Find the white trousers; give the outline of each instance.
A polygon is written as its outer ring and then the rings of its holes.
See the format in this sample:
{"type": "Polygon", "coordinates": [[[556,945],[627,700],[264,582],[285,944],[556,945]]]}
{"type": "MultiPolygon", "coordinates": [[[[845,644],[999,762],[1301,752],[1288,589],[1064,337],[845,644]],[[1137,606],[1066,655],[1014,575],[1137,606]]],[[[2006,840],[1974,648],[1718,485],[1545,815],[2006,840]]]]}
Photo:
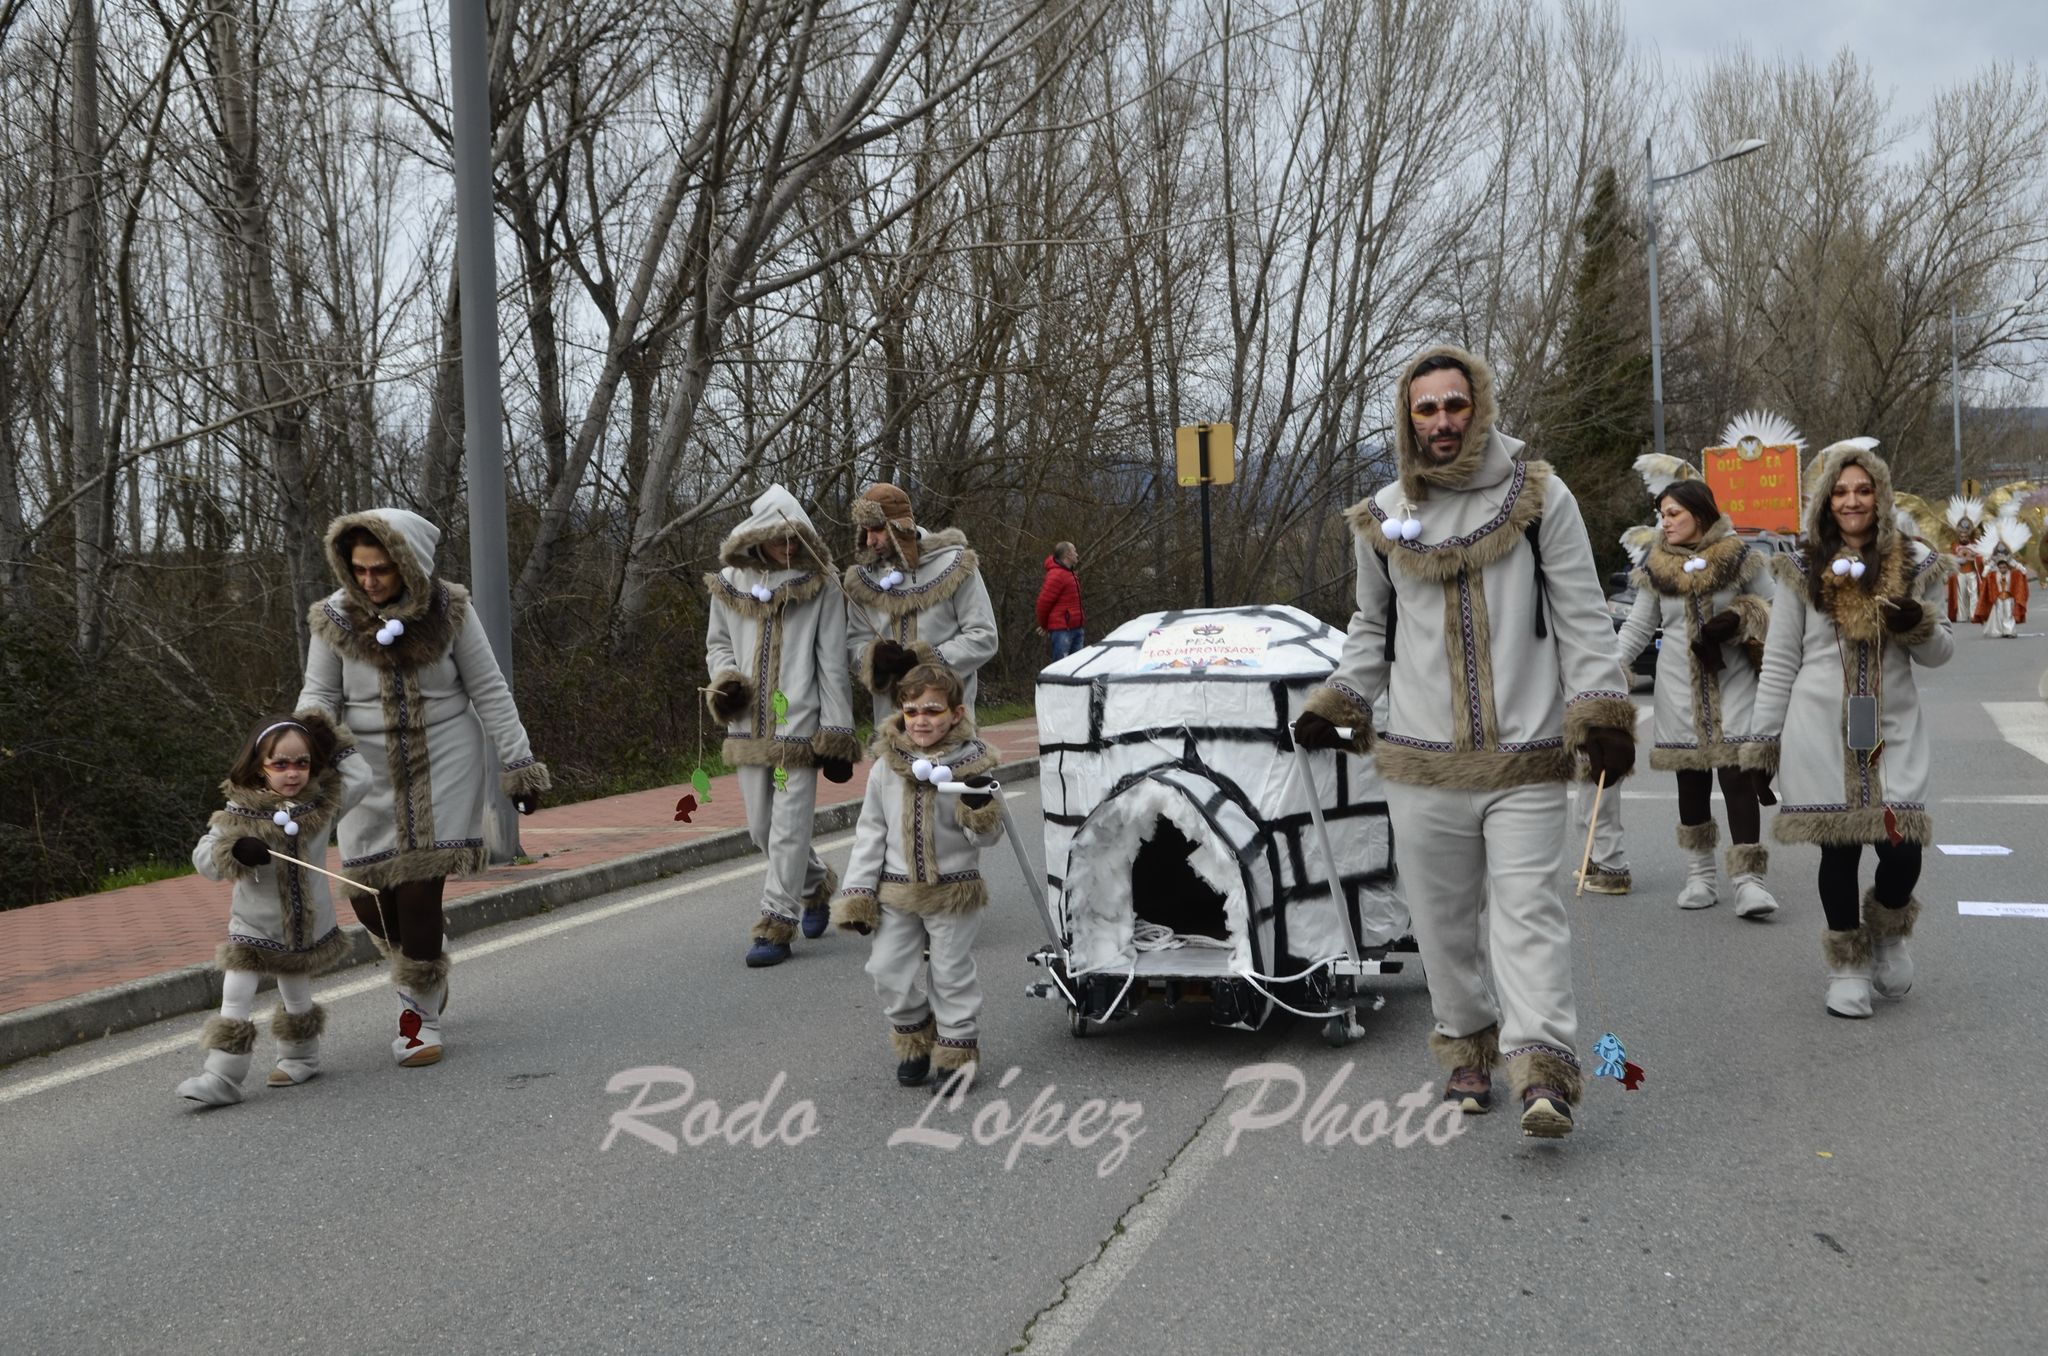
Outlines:
{"type": "Polygon", "coordinates": [[[970,1045],[978,1041],[978,1017],[983,1002],[972,952],[984,910],[922,915],[884,904],[866,971],[873,979],[888,1019],[898,1030],[921,1026],[928,1015],[935,1018],[939,1042],[970,1045]]]}
{"type": "MultiPolygon", "coordinates": [[[[1618,786],[1610,786],[1601,798],[1597,822],[1593,825],[1591,863],[1593,868],[1620,872],[1628,870],[1621,814],[1621,796],[1618,786]]],[[[1593,807],[1594,787],[1582,783],[1574,797],[1573,830],[1568,848],[1582,851],[1586,840],[1586,817],[1593,807]]],[[[1576,870],[1574,850],[1570,869],[1576,870]]]]}
{"type": "Polygon", "coordinates": [[[800,917],[802,900],[823,888],[827,870],[812,846],[818,774],[815,768],[795,767],[787,769],[787,788],[778,792],[773,785],[773,767],[743,766],[737,770],[746,811],[750,838],[767,856],[761,910],[792,922],[800,917]]]}
{"type": "Polygon", "coordinates": [[[1983,625],[1983,634],[1988,637],[2011,637],[2016,635],[2016,626],[2014,622],[2014,608],[2012,600],[2002,596],[1991,608],[1983,625]]]}
{"type": "Polygon", "coordinates": [[[1400,785],[1387,798],[1400,880],[1427,977],[1438,1033],[1462,1039],[1497,1023],[1503,1056],[1536,1044],[1574,1056],[1577,1031],[1571,967],[1569,922],[1559,883],[1566,865],[1567,791],[1559,782],[1492,791],[1468,791],[1400,785]]]}
{"type": "Polygon", "coordinates": [[[1974,617],[1977,602],[1978,578],[1976,574],[1967,572],[1960,572],[1955,576],[1957,588],[1957,616],[1951,620],[1968,621],[1974,617]]]}

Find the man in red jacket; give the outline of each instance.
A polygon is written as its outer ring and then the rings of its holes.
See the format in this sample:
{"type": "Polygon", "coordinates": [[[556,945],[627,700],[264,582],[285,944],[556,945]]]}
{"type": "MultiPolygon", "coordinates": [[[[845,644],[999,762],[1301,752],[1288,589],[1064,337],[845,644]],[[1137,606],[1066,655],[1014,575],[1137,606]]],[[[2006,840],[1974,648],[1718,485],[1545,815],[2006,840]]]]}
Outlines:
{"type": "Polygon", "coordinates": [[[1073,543],[1064,541],[1055,544],[1044,563],[1045,577],[1036,605],[1037,630],[1051,640],[1051,659],[1055,662],[1085,645],[1084,622],[1078,580],[1074,572],[1078,564],[1078,553],[1073,543]]]}

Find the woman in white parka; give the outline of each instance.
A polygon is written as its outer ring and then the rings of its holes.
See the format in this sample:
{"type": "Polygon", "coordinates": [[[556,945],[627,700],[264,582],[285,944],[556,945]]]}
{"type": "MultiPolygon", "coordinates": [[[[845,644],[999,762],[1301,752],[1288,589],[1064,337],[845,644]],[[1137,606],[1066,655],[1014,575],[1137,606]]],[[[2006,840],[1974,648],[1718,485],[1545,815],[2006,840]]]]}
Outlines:
{"type": "Polygon", "coordinates": [[[1943,557],[1898,532],[1888,466],[1873,451],[1875,440],[1853,439],[1826,448],[1811,486],[1801,555],[1776,559],[1779,578],[1745,761],[1777,772],[1781,782],[1775,832],[1779,842],[1820,844],[1819,892],[1826,915],[1827,1009],[1839,1017],[1869,1017],[1873,992],[1899,998],[1910,988],[1914,971],[1906,946],[1920,909],[1913,893],[1933,824],[1927,810],[1932,744],[1917,693],[1916,666],[1939,667],[1954,653],[1949,627],[1942,617],[1946,570],[1943,557]],[[1877,863],[1873,887],[1859,892],[1858,865],[1864,844],[1874,845],[1877,863]]]}
{"type": "Polygon", "coordinates": [[[1732,837],[1726,861],[1738,916],[1761,919],[1779,907],[1764,883],[1769,851],[1761,845],[1761,814],[1755,774],[1739,766],[1749,732],[1756,686],[1750,655],[1760,651],[1768,627],[1772,587],[1766,555],[1736,535],[1708,486],[1699,479],[1674,479],[1657,489],[1658,534],[1633,577],[1635,605],[1617,638],[1618,660],[1626,669],[1661,625],[1664,640],[1657,659],[1651,768],[1676,771],[1679,799],[1678,842],[1689,858],[1688,877],[1677,901],[1681,909],[1707,908],[1718,902],[1714,851],[1718,834],[1710,800],[1717,773],[1732,837]]]}
{"type": "Polygon", "coordinates": [[[386,508],[337,517],[328,527],[325,550],[342,587],[313,607],[305,682],[295,709],[322,709],[355,732],[371,790],[340,822],[338,835],[345,875],[377,889],[377,898],[351,894],[355,914],[392,959],[392,980],[400,1002],[393,1052],[400,1065],[419,1066],[440,1060],[449,963],[443,949],[442,891],[446,876],[479,873],[489,861],[483,831],[489,739],[502,763],[501,785],[521,813],[532,813],[550,782],[546,767],[534,757],[512,697],[463,587],[434,577],[439,529],[416,513],[386,508]]]}

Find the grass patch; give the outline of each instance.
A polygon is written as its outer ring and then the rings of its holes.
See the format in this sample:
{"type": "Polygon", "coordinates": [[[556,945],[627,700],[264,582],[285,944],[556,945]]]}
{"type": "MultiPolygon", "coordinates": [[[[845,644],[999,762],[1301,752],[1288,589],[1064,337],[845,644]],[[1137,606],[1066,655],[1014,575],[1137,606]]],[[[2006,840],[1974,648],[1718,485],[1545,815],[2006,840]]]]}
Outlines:
{"type": "Polygon", "coordinates": [[[195,870],[191,864],[160,861],[151,861],[106,873],[95,885],[94,892],[104,892],[194,874],[195,870]]]}
{"type": "Polygon", "coordinates": [[[1035,712],[1035,703],[1017,700],[1017,702],[1001,702],[978,705],[976,709],[976,728],[987,728],[1032,716],[1035,712]]]}

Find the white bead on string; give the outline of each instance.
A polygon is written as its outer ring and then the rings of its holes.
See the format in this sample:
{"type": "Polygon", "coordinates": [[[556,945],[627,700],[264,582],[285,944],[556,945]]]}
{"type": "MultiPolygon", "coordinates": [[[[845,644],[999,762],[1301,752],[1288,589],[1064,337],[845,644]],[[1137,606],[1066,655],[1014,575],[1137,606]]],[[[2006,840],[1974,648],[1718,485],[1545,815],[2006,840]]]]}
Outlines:
{"type": "Polygon", "coordinates": [[[756,584],[750,590],[753,597],[763,603],[771,602],[773,595],[773,590],[764,585],[756,584]]]}
{"type": "Polygon", "coordinates": [[[1399,540],[1413,542],[1421,536],[1423,528],[1420,520],[1416,517],[1413,505],[1404,501],[1401,512],[1402,516],[1389,522],[1390,535],[1399,540]]]}
{"type": "Polygon", "coordinates": [[[942,786],[953,779],[952,770],[947,765],[920,758],[912,763],[911,768],[913,775],[917,780],[929,783],[934,786],[942,786]]]}
{"type": "Polygon", "coordinates": [[[1696,556],[1686,560],[1682,567],[1685,572],[1690,573],[1701,571],[1707,568],[1707,562],[1702,558],[1696,556]]]}
{"type": "Polygon", "coordinates": [[[1838,557],[1831,565],[1832,573],[1837,577],[1849,577],[1860,580],[1864,576],[1867,566],[1860,558],[1838,557]]]}
{"type": "Polygon", "coordinates": [[[904,576],[900,570],[891,569],[877,581],[877,587],[884,591],[889,591],[904,581],[904,576]]]}
{"type": "Polygon", "coordinates": [[[387,647],[394,643],[405,631],[404,623],[396,618],[383,620],[375,636],[379,644],[387,647]]]}
{"type": "Polygon", "coordinates": [[[286,835],[294,837],[300,833],[300,826],[285,809],[278,809],[272,816],[273,823],[282,829],[286,835]]]}

